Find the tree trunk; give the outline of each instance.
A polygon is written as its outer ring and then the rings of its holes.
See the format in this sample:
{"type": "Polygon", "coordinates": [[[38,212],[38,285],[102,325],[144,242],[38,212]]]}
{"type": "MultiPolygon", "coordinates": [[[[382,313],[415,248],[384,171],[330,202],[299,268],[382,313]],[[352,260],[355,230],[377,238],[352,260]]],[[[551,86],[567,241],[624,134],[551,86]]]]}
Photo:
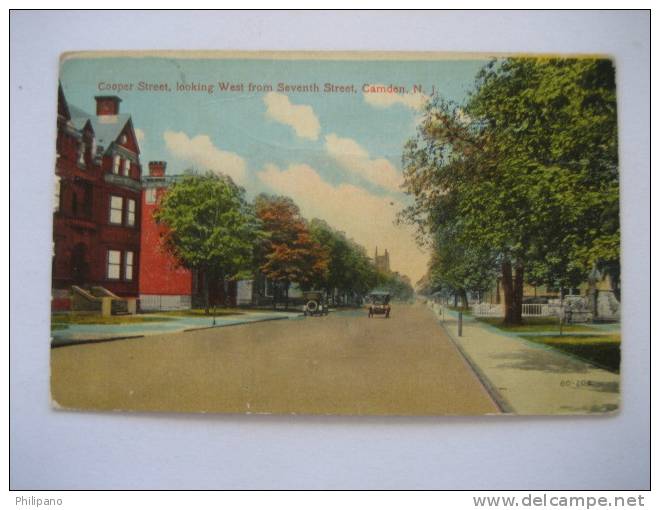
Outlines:
{"type": "Polygon", "coordinates": [[[222,278],[223,286],[223,306],[225,307],[229,306],[229,298],[228,294],[229,290],[229,282],[228,282],[223,274],[222,278]]]}
{"type": "Polygon", "coordinates": [[[209,290],[209,279],[207,270],[202,272],[203,280],[203,292],[205,308],[205,315],[209,315],[210,311],[209,290]]]}
{"type": "Polygon", "coordinates": [[[521,264],[517,264],[515,268],[514,289],[514,300],[515,304],[514,311],[514,320],[513,324],[522,324],[523,295],[524,291],[524,266],[521,264]]]}
{"type": "Polygon", "coordinates": [[[502,272],[502,277],[501,281],[504,298],[504,322],[506,325],[515,324],[515,313],[514,292],[514,288],[511,263],[508,261],[504,261],[501,266],[502,272]]]}
{"type": "Polygon", "coordinates": [[[288,280],[284,282],[285,288],[285,310],[288,310],[289,304],[289,291],[290,283],[288,280]]]}
{"type": "Polygon", "coordinates": [[[461,304],[462,302],[461,307],[466,309],[468,306],[468,302],[467,293],[465,289],[460,289],[459,294],[460,292],[461,304]]]}

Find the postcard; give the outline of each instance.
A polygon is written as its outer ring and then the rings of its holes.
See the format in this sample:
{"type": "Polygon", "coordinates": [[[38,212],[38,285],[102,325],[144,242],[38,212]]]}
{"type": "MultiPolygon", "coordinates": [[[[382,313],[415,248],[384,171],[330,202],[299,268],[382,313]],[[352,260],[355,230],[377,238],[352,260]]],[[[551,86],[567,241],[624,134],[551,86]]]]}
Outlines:
{"type": "Polygon", "coordinates": [[[54,179],[50,352],[52,405],[58,409],[267,414],[366,415],[599,415],[619,409],[621,318],[619,182],[615,64],[608,56],[342,52],[72,52],[61,56],[58,90],[54,179]]]}

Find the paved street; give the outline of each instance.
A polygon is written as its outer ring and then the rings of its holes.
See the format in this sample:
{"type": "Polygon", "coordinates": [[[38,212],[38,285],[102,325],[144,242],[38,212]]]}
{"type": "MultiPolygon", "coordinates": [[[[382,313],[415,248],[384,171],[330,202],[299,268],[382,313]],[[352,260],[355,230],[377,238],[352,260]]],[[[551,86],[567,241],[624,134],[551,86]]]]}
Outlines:
{"type": "Polygon", "coordinates": [[[144,338],[55,348],[51,350],[52,396],[58,404],[67,408],[252,413],[437,415],[498,413],[498,409],[476,376],[437,323],[431,311],[422,304],[394,306],[392,319],[368,319],[362,311],[339,312],[330,316],[257,323],[213,329],[149,336],[144,338]]]}

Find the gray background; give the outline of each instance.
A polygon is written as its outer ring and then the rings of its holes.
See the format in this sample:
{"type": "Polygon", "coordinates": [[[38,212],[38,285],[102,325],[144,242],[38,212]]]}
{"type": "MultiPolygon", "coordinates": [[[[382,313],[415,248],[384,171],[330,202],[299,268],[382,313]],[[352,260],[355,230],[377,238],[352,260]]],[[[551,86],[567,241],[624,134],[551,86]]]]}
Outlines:
{"type": "Polygon", "coordinates": [[[11,18],[11,164],[10,173],[11,249],[11,379],[11,488],[599,488],[640,489],[649,487],[650,275],[650,20],[647,12],[288,12],[270,13],[14,12],[11,18]],[[448,417],[430,418],[371,418],[109,414],[53,411],[49,401],[49,318],[51,223],[58,54],[65,50],[152,49],[303,49],[576,52],[608,53],[616,58],[620,114],[624,310],[623,409],[617,416],[584,418],[448,417]]]}

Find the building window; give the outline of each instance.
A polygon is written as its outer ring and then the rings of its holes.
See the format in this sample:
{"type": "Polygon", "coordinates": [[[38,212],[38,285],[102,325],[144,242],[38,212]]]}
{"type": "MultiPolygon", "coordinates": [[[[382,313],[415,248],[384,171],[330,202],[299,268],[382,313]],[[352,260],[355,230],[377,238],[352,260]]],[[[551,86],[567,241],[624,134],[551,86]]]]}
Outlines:
{"type": "Polygon", "coordinates": [[[127,225],[130,226],[134,226],[135,224],[135,211],[136,201],[132,199],[127,199],[127,225]]]}
{"type": "Polygon", "coordinates": [[[107,275],[107,279],[120,279],[121,257],[121,252],[118,250],[108,250],[107,275]]]}
{"type": "Polygon", "coordinates": [[[85,153],[86,147],[85,143],[81,141],[79,145],[78,164],[84,165],[85,163],[85,153]]]}
{"type": "Polygon", "coordinates": [[[147,204],[155,204],[156,200],[156,189],[154,188],[148,188],[146,191],[146,195],[145,200],[147,204]]]}
{"type": "Polygon", "coordinates": [[[131,162],[129,159],[125,159],[124,161],[123,170],[123,175],[131,177],[130,176],[130,172],[131,162]]]}
{"type": "Polygon", "coordinates": [[[123,202],[123,197],[117,196],[111,196],[110,203],[110,217],[109,219],[111,224],[122,224],[123,202]]]}
{"type": "Polygon", "coordinates": [[[133,281],[133,273],[134,255],[134,251],[125,251],[125,267],[124,271],[125,275],[125,280],[129,281],[133,281]]]}
{"type": "Polygon", "coordinates": [[[113,158],[113,171],[112,169],[113,174],[119,174],[121,159],[119,155],[115,155],[113,158]]]}

